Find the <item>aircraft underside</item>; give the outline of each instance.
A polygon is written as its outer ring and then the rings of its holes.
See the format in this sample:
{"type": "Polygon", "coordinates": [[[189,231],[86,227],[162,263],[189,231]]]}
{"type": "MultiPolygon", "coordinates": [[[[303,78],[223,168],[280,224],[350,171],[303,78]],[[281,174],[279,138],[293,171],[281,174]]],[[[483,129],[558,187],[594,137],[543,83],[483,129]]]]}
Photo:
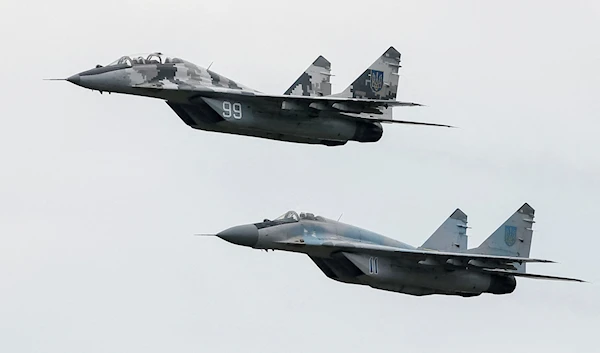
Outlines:
{"type": "Polygon", "coordinates": [[[473,270],[429,269],[416,266],[410,267],[400,265],[390,259],[373,257],[369,257],[362,254],[335,253],[328,258],[309,256],[327,277],[340,282],[352,284],[367,285],[373,288],[418,296],[437,294],[444,295],[454,295],[466,297],[477,296],[483,293],[506,294],[513,292],[516,287],[516,280],[511,276],[500,276],[477,272],[473,270]]]}
{"type": "Polygon", "coordinates": [[[300,119],[269,113],[255,114],[251,125],[240,121],[232,121],[223,119],[216,111],[207,104],[196,100],[193,105],[166,102],[186,124],[194,129],[255,137],[290,142],[308,144],[319,144],[329,146],[338,146],[345,145],[348,141],[369,142],[376,142],[381,138],[383,131],[380,125],[376,123],[367,123],[342,119],[337,120],[330,117],[324,119],[317,117],[306,119],[300,119]]]}

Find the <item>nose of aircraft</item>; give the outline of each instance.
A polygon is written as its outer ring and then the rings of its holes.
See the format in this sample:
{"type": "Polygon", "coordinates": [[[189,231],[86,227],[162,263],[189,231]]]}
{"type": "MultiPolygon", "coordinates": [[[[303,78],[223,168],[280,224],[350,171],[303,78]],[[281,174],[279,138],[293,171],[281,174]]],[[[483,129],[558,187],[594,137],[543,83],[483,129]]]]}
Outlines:
{"type": "Polygon", "coordinates": [[[252,247],[257,243],[258,239],[258,230],[255,225],[249,224],[244,225],[236,226],[225,230],[217,234],[217,236],[224,240],[234,244],[252,247]]]}
{"type": "Polygon", "coordinates": [[[75,84],[79,84],[80,80],[80,78],[79,74],[75,74],[66,79],[67,81],[72,83],[75,84]]]}

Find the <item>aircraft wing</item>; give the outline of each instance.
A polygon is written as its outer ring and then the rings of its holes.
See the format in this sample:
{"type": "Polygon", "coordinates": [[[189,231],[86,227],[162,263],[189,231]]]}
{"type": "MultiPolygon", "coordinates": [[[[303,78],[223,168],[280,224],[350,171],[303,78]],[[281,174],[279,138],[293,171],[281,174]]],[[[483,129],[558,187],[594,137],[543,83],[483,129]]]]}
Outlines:
{"type": "Polygon", "coordinates": [[[299,237],[298,239],[285,241],[283,243],[290,245],[302,246],[329,247],[332,253],[340,252],[359,253],[392,258],[399,260],[405,263],[414,263],[414,265],[431,266],[443,266],[448,265],[456,267],[468,268],[472,270],[485,272],[503,276],[518,276],[527,278],[553,280],[565,281],[586,282],[579,279],[526,273],[511,271],[516,269],[512,264],[519,263],[553,263],[555,261],[539,259],[508,256],[502,256],[468,253],[461,253],[399,248],[389,246],[355,242],[335,241],[325,241],[320,244],[304,244],[299,237]]]}
{"type": "Polygon", "coordinates": [[[171,90],[180,92],[192,103],[205,99],[226,100],[233,102],[245,102],[266,111],[278,112],[282,110],[297,111],[327,111],[337,113],[341,117],[349,119],[387,123],[393,123],[448,127],[454,127],[449,125],[432,123],[397,120],[385,117],[385,112],[388,108],[400,106],[422,106],[421,104],[410,102],[404,102],[392,100],[384,100],[340,97],[336,96],[308,96],[274,95],[264,94],[256,91],[242,90],[211,86],[179,85],[171,83],[154,82],[141,84],[134,87],[144,89],[171,90]]]}
{"type": "Polygon", "coordinates": [[[355,242],[344,242],[326,241],[319,244],[304,244],[300,239],[293,241],[286,241],[284,244],[302,246],[311,246],[330,247],[332,252],[340,251],[356,253],[365,253],[380,256],[384,256],[398,259],[411,261],[417,263],[438,264],[442,265],[447,264],[464,267],[469,266],[485,268],[498,268],[502,269],[509,268],[511,263],[553,263],[555,261],[539,259],[508,256],[501,256],[470,253],[464,253],[398,248],[389,246],[355,242]]]}

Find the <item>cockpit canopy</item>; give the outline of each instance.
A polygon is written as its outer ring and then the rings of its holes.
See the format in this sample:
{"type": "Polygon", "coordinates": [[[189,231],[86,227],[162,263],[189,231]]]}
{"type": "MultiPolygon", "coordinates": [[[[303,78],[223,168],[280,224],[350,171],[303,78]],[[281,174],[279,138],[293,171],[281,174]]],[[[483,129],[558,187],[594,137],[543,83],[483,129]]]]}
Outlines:
{"type": "Polygon", "coordinates": [[[144,54],[138,54],[127,56],[123,56],[120,58],[107,65],[108,66],[125,65],[130,67],[137,65],[160,64],[172,64],[181,63],[185,62],[182,59],[169,57],[159,52],[144,54]]]}
{"type": "Polygon", "coordinates": [[[298,214],[294,211],[289,211],[284,214],[276,218],[275,221],[281,220],[285,220],[289,219],[291,220],[298,221],[299,219],[299,218],[298,214]]]}
{"type": "Polygon", "coordinates": [[[273,220],[266,219],[262,222],[254,224],[259,229],[285,224],[298,222],[301,220],[309,220],[325,222],[328,220],[320,216],[316,216],[311,213],[300,213],[298,216],[298,213],[294,211],[289,211],[284,214],[280,216],[273,220]]]}
{"type": "Polygon", "coordinates": [[[276,218],[275,221],[280,220],[292,220],[296,221],[303,220],[308,220],[325,221],[324,217],[316,216],[311,213],[306,213],[302,212],[298,215],[299,214],[294,211],[289,211],[284,214],[276,218]]]}

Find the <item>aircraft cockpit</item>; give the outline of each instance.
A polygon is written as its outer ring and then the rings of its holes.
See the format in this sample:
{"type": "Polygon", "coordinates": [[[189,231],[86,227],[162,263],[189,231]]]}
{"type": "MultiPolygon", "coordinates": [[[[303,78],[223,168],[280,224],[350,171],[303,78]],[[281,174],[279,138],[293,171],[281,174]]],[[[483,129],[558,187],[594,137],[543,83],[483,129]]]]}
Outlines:
{"type": "Polygon", "coordinates": [[[275,221],[282,220],[292,220],[297,222],[299,219],[299,218],[298,214],[294,211],[289,211],[284,214],[276,218],[275,221]]]}
{"type": "Polygon", "coordinates": [[[319,216],[316,216],[312,213],[300,213],[300,216],[299,214],[300,219],[310,220],[317,221],[325,221],[325,219],[319,216]]]}
{"type": "Polygon", "coordinates": [[[159,52],[154,53],[146,54],[139,54],[127,56],[123,56],[109,64],[107,66],[125,65],[130,67],[137,65],[164,64],[173,64],[185,62],[182,59],[169,57],[159,52]]]}
{"type": "Polygon", "coordinates": [[[275,220],[264,219],[263,222],[257,223],[255,224],[259,229],[283,224],[294,223],[298,222],[302,220],[308,220],[326,222],[326,219],[320,216],[316,216],[311,213],[302,213],[298,214],[297,212],[293,211],[288,211],[282,215],[274,219],[275,220]]]}
{"type": "Polygon", "coordinates": [[[324,218],[320,216],[316,216],[312,213],[307,213],[301,212],[299,215],[297,212],[293,211],[289,211],[284,214],[276,218],[275,221],[280,220],[290,220],[295,221],[304,220],[325,221],[325,219],[324,218]]]}

